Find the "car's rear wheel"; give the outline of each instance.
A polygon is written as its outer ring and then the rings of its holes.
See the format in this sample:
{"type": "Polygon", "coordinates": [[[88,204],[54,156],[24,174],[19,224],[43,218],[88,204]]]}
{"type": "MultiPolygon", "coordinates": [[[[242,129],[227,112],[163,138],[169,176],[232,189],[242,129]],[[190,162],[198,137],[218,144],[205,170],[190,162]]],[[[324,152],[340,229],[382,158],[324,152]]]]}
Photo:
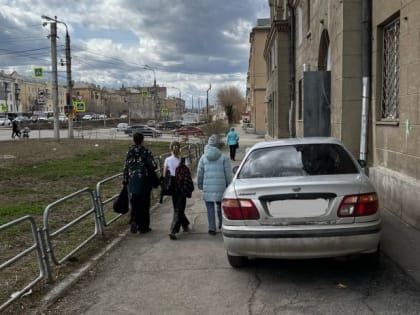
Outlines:
{"type": "Polygon", "coordinates": [[[248,261],[248,258],[244,256],[234,256],[227,253],[227,256],[229,264],[234,268],[241,268],[246,266],[248,261]]]}

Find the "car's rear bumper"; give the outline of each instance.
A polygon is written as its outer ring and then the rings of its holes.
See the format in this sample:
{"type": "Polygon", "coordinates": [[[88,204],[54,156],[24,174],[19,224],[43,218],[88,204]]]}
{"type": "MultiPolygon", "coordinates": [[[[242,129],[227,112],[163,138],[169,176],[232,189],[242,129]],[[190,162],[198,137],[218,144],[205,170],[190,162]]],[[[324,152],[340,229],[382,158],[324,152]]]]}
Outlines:
{"type": "Polygon", "coordinates": [[[367,223],[361,226],[353,227],[348,226],[329,228],[311,228],[305,227],[301,229],[294,227],[269,227],[223,226],[222,230],[225,247],[230,255],[234,255],[254,257],[277,258],[285,258],[289,259],[304,258],[311,258],[334,257],[363,253],[370,253],[376,251],[380,240],[381,228],[381,222],[367,223]]]}

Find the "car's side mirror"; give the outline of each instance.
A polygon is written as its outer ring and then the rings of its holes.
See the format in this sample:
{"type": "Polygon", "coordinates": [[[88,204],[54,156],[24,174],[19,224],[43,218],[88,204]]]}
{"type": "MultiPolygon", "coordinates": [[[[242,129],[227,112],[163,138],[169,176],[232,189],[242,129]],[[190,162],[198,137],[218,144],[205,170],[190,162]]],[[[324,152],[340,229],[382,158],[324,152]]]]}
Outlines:
{"type": "Polygon", "coordinates": [[[239,168],[238,164],[237,166],[234,166],[232,170],[233,174],[237,174],[236,173],[239,168]]]}

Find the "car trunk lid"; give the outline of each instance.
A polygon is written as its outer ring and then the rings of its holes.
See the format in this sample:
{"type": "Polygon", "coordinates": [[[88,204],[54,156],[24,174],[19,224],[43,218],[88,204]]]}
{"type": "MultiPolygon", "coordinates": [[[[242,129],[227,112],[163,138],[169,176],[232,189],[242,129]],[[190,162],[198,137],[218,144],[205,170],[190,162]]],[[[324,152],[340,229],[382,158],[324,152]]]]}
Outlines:
{"type": "Polygon", "coordinates": [[[339,218],[337,215],[337,209],[343,196],[351,194],[358,194],[360,191],[360,174],[345,174],[347,175],[323,176],[304,176],[300,177],[237,179],[235,182],[235,190],[238,198],[244,199],[248,198],[253,200],[257,207],[260,213],[260,219],[257,224],[266,225],[321,224],[341,224],[355,222],[353,217],[339,218]]]}

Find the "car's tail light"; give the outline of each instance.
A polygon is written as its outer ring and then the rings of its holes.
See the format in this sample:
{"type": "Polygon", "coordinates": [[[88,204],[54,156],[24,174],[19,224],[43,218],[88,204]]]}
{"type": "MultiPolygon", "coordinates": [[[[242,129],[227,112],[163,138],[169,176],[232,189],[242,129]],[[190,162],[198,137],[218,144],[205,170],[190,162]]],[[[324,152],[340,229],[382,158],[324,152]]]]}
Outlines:
{"type": "Polygon", "coordinates": [[[255,220],[259,219],[259,214],[257,209],[253,202],[249,199],[223,199],[222,203],[222,207],[225,215],[229,220],[255,220]]]}
{"type": "Polygon", "coordinates": [[[366,216],[374,214],[378,211],[378,198],[376,193],[368,193],[370,194],[353,195],[349,196],[345,196],[342,201],[338,210],[338,217],[349,217],[366,216]]]}

